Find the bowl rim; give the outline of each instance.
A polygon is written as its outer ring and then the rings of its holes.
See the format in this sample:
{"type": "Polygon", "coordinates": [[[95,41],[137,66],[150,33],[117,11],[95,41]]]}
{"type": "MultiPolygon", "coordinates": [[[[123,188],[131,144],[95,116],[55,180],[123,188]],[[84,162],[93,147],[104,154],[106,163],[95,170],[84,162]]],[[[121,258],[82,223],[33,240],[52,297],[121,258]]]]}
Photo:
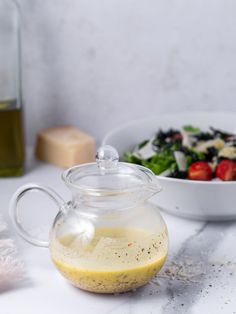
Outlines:
{"type": "MultiPolygon", "coordinates": [[[[200,115],[219,116],[226,115],[230,116],[235,115],[236,118],[236,112],[234,111],[217,111],[213,113],[214,112],[208,111],[194,111],[190,112],[182,111],[184,112],[173,113],[167,114],[169,113],[165,113],[154,116],[150,116],[145,118],[135,119],[131,121],[122,124],[117,127],[114,128],[107,133],[104,137],[102,141],[102,145],[107,145],[107,144],[111,145],[111,143],[107,143],[107,140],[115,134],[124,129],[133,125],[136,125],[142,122],[147,121],[154,121],[158,119],[171,117],[175,116],[192,115],[196,116],[197,115],[202,116],[200,115]]],[[[173,178],[156,175],[157,179],[161,181],[173,182],[178,183],[186,184],[215,186],[228,185],[236,185],[236,181],[224,181],[220,180],[210,181],[195,180],[183,179],[173,178]]]]}
{"type": "Polygon", "coordinates": [[[201,185],[210,185],[214,186],[219,185],[217,186],[226,185],[236,185],[236,181],[232,181],[214,180],[209,181],[197,180],[183,179],[173,178],[161,176],[156,175],[157,179],[161,181],[173,182],[186,184],[201,185]]]}

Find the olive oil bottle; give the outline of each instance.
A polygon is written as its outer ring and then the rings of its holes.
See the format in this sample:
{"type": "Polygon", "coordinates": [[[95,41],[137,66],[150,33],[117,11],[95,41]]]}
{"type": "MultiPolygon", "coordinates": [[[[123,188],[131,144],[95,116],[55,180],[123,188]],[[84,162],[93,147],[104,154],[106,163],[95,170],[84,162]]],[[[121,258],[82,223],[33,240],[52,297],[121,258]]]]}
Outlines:
{"type": "Polygon", "coordinates": [[[20,39],[20,11],[16,0],[0,0],[0,177],[17,176],[22,175],[24,168],[24,151],[23,136],[22,113],[21,80],[21,76],[20,39]]]}
{"type": "Polygon", "coordinates": [[[11,100],[7,101],[0,101],[0,177],[13,176],[18,176],[23,174],[24,162],[24,152],[23,137],[22,114],[22,110],[17,105],[16,100],[11,100]]]}

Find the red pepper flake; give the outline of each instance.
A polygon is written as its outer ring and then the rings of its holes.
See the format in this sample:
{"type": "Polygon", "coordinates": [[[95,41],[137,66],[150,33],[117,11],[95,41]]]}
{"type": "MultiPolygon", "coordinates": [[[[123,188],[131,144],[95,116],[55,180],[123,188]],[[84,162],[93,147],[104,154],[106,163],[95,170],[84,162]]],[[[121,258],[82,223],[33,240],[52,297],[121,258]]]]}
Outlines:
{"type": "Polygon", "coordinates": [[[128,245],[129,247],[133,245],[132,241],[131,243],[128,243],[128,245]]]}

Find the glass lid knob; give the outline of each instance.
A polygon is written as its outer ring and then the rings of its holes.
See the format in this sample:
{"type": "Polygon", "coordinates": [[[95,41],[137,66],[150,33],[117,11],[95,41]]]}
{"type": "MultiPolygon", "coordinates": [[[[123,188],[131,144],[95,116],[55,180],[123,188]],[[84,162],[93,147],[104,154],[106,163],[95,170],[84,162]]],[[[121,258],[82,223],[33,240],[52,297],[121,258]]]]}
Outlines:
{"type": "Polygon", "coordinates": [[[101,146],[97,151],[96,156],[96,161],[99,168],[104,171],[108,170],[112,170],[116,168],[118,164],[119,159],[119,155],[116,149],[113,147],[109,145],[103,145],[105,146],[101,146]]]}

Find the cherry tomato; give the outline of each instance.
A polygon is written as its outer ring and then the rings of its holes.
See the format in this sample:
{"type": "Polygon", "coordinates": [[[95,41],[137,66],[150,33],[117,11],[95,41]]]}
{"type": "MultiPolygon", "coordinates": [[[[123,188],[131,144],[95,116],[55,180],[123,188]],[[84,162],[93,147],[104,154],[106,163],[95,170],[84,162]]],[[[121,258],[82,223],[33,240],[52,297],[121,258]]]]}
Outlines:
{"type": "Polygon", "coordinates": [[[188,171],[188,179],[193,180],[195,180],[208,181],[212,179],[212,170],[208,163],[204,161],[199,161],[191,164],[188,171]]]}
{"type": "Polygon", "coordinates": [[[216,177],[224,181],[231,181],[235,179],[236,177],[236,163],[231,160],[222,160],[217,167],[216,172],[216,177]]]}

